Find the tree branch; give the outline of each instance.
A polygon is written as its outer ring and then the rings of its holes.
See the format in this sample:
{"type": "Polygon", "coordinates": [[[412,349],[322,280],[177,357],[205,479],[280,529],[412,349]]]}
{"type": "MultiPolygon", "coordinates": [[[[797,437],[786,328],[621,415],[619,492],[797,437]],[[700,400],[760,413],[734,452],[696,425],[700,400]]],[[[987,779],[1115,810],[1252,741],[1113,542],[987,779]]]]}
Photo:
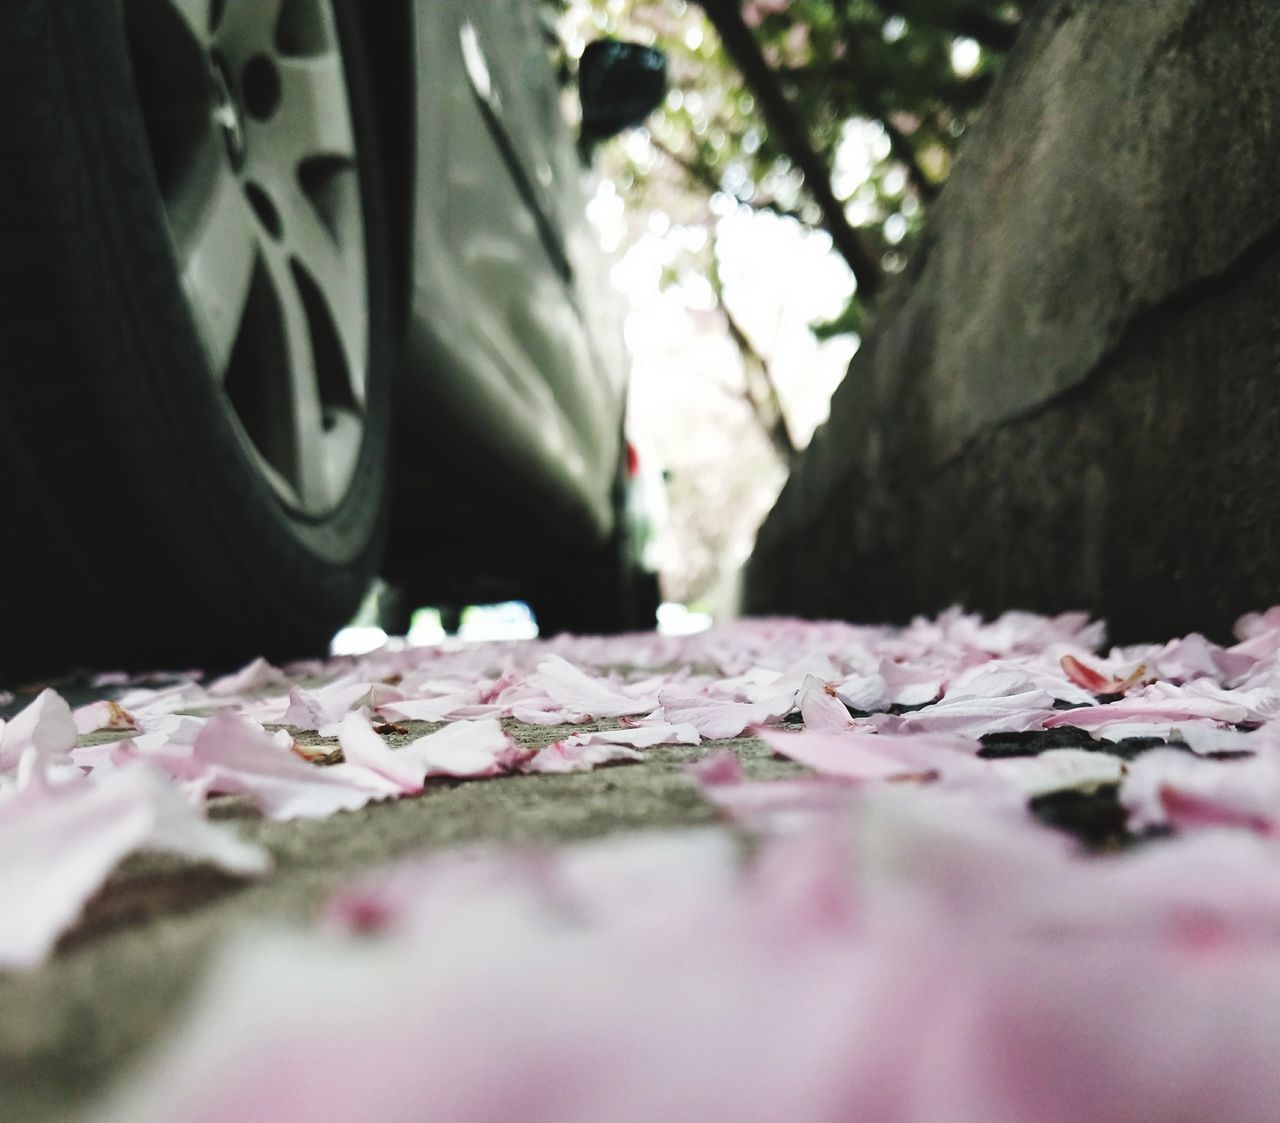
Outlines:
{"type": "Polygon", "coordinates": [[[893,155],[905,168],[910,182],[921,199],[927,203],[937,196],[939,188],[926,174],[919,162],[915,147],[910,138],[893,123],[891,114],[880,89],[868,76],[862,39],[863,32],[852,20],[847,0],[842,0],[836,7],[847,52],[852,52],[853,56],[847,69],[850,82],[871,116],[877,119],[885,130],[893,155]]]}
{"type": "Polygon", "coordinates": [[[720,272],[718,239],[713,225],[711,229],[710,260],[707,275],[730,336],[738,350],[744,366],[744,387],[743,398],[750,407],[781,460],[789,467],[793,465],[799,452],[789,431],[777,386],[767,361],[758,351],[727,304],[720,272]],[[763,401],[750,391],[753,379],[763,388],[763,401]]]}
{"type": "Polygon", "coordinates": [[[699,0],[727,52],[755,96],[776,143],[803,175],[807,189],[822,213],[823,222],[837,250],[847,262],[857,281],[859,297],[869,303],[883,287],[883,272],[876,254],[871,251],[848,221],[831,185],[831,170],[816,152],[798,112],[781,89],[753,34],[742,20],[740,8],[736,0],[699,0]]]}
{"type": "Polygon", "coordinates": [[[651,137],[650,142],[653,147],[676,165],[690,178],[712,192],[720,192],[729,196],[743,206],[793,220],[810,229],[814,225],[805,219],[798,211],[785,206],[775,198],[768,197],[747,199],[736,193],[727,190],[708,167],[676,151],[655,137],[651,137]]]}
{"type": "Polygon", "coordinates": [[[980,8],[961,6],[924,15],[920,14],[908,0],[874,0],[877,7],[887,15],[898,15],[910,19],[919,19],[940,29],[970,38],[993,51],[1006,52],[1014,45],[1021,23],[1006,21],[980,8]]]}

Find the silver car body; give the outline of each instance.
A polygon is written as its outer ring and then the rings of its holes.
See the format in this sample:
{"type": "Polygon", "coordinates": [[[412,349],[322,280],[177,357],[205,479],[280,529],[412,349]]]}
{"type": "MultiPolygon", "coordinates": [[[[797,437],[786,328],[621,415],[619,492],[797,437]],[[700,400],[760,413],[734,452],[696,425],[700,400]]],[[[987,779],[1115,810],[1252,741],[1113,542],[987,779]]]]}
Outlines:
{"type": "Polygon", "coordinates": [[[611,286],[597,234],[585,219],[584,167],[565,117],[538,5],[530,0],[420,0],[413,9],[416,136],[412,269],[402,390],[413,416],[446,418],[451,425],[478,424],[475,440],[498,447],[546,490],[577,508],[577,519],[603,538],[616,518],[611,496],[620,452],[627,371],[619,298],[611,286]]]}

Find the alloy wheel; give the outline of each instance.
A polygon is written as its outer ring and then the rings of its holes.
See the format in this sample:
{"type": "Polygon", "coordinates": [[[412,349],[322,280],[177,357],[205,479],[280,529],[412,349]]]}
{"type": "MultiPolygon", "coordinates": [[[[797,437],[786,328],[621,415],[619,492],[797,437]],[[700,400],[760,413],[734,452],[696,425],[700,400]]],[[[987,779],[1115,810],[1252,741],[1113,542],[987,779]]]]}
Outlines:
{"type": "Polygon", "coordinates": [[[304,517],[321,518],[336,508],[352,483],[365,433],[369,329],[363,205],[342,48],[329,0],[126,0],[125,9],[137,88],[185,299],[225,405],[253,463],[284,505],[304,517]]]}

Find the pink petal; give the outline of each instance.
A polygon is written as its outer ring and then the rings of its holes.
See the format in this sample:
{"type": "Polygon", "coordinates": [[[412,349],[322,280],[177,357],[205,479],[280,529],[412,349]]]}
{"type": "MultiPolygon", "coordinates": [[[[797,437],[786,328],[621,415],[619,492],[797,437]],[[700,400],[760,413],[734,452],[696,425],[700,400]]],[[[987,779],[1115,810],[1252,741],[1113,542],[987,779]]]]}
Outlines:
{"type": "Polygon", "coordinates": [[[348,714],[341,723],[338,736],[346,765],[366,769],[388,781],[406,794],[416,794],[423,789],[426,773],[424,766],[408,753],[391,749],[374,730],[368,719],[355,712],[348,714]]]}
{"type": "Polygon", "coordinates": [[[195,741],[194,759],[211,778],[212,791],[246,796],[269,818],[278,820],[324,817],[341,810],[356,810],[372,800],[394,795],[400,789],[368,769],[340,766],[324,768],[305,762],[261,728],[238,716],[219,712],[210,718],[195,741]]]}
{"type": "Polygon", "coordinates": [[[78,734],[82,735],[100,731],[120,731],[135,730],[139,727],[137,720],[117,703],[109,700],[102,700],[78,707],[74,712],[73,717],[78,734]]]}
{"type": "Polygon", "coordinates": [[[852,804],[857,794],[857,785],[835,777],[820,775],[789,780],[757,781],[744,780],[736,783],[713,783],[703,780],[703,795],[730,819],[750,825],[770,825],[780,820],[807,819],[847,810],[852,804]]]}
{"type": "Polygon", "coordinates": [[[1269,756],[1233,761],[1205,760],[1176,750],[1157,750],[1143,754],[1130,764],[1119,797],[1128,810],[1133,830],[1166,824],[1182,831],[1230,825],[1264,834],[1275,834],[1280,826],[1280,759],[1269,756]]]}
{"type": "Polygon", "coordinates": [[[0,725],[0,773],[14,769],[26,750],[32,750],[39,758],[51,762],[65,760],[77,741],[78,733],[73,715],[66,701],[53,690],[45,689],[28,705],[6,723],[0,725]]]}
{"type": "Polygon", "coordinates": [[[623,745],[635,748],[647,748],[670,744],[695,745],[700,744],[701,738],[696,727],[690,723],[676,724],[657,722],[620,729],[598,731],[571,735],[564,743],[571,745],[606,744],[623,745]]]}
{"type": "Polygon", "coordinates": [[[790,733],[760,728],[755,734],[775,752],[830,776],[859,781],[935,777],[944,773],[963,775],[984,774],[986,764],[974,757],[972,747],[965,742],[954,738],[933,735],[895,736],[856,732],[836,733],[790,733]]]}
{"type": "Polygon", "coordinates": [[[687,771],[705,788],[742,784],[746,779],[739,757],[732,750],[723,749],[687,766],[687,771]]]}
{"type": "MultiPolygon", "coordinates": [[[[401,720],[435,722],[442,721],[453,716],[458,710],[476,705],[477,691],[472,690],[431,698],[405,699],[380,705],[378,712],[389,720],[397,721],[401,720]]],[[[494,708],[488,705],[486,709],[494,708]]]]}
{"type": "Polygon", "coordinates": [[[207,690],[210,695],[219,698],[227,698],[252,692],[270,686],[278,686],[288,681],[287,676],[264,659],[257,658],[236,672],[219,678],[209,684],[207,690]]]}
{"type": "Polygon", "coordinates": [[[315,695],[295,685],[290,688],[288,705],[281,719],[282,723],[300,730],[311,731],[318,731],[333,724],[334,720],[315,695]]]}
{"type": "Polygon", "coordinates": [[[0,927],[0,970],[38,966],[122,858],[139,848],[163,850],[214,863],[229,872],[245,876],[264,873],[271,863],[265,850],[239,840],[229,828],[208,823],[173,787],[147,768],[132,768],[110,773],[102,779],[83,778],[54,786],[35,785],[0,803],[0,900],[4,901],[5,921],[0,927]]]}
{"type": "Polygon", "coordinates": [[[674,724],[689,724],[694,726],[703,738],[712,740],[727,739],[739,736],[750,727],[775,721],[790,711],[794,705],[794,696],[784,696],[771,702],[751,703],[728,701],[702,696],[681,696],[665,691],[660,693],[660,701],[665,719],[674,724]]]}
{"type": "Polygon", "coordinates": [[[591,742],[575,744],[568,740],[545,746],[524,767],[526,772],[555,774],[590,770],[601,765],[644,760],[643,755],[635,749],[622,744],[611,744],[607,742],[591,742]]]}
{"type": "Polygon", "coordinates": [[[886,659],[881,662],[879,672],[893,704],[905,706],[917,706],[933,702],[942,693],[943,675],[934,668],[925,666],[913,666],[886,659]]]}
{"type": "Polygon", "coordinates": [[[810,675],[805,681],[799,696],[799,707],[805,729],[812,732],[830,732],[852,730],[860,726],[851,716],[843,701],[837,694],[835,688],[810,675]]]}
{"type": "Polygon", "coordinates": [[[1149,657],[1148,661],[1154,672],[1161,678],[1177,681],[1185,681],[1204,676],[1230,683],[1247,674],[1259,661],[1254,656],[1223,648],[1198,634],[1193,633],[1169,643],[1149,657]]]}
{"type": "Polygon", "coordinates": [[[398,756],[403,756],[422,768],[425,776],[446,776],[458,778],[480,778],[496,776],[511,771],[531,758],[535,750],[521,747],[506,733],[495,718],[476,721],[458,721],[416,740],[396,751],[398,756]]]}
{"type": "Polygon", "coordinates": [[[1247,720],[1250,715],[1249,709],[1222,692],[1212,698],[1185,688],[1158,682],[1115,702],[1087,708],[1079,708],[1055,714],[1045,720],[1045,726],[1070,725],[1086,729],[1095,729],[1117,722],[1175,722],[1205,718],[1225,724],[1235,724],[1247,720]]]}
{"type": "Polygon", "coordinates": [[[830,684],[836,695],[848,708],[869,713],[887,709],[892,703],[885,680],[878,674],[855,674],[840,679],[830,684]]]}
{"type": "Polygon", "coordinates": [[[949,734],[977,738],[988,733],[1025,731],[1040,728],[1057,714],[1052,708],[1052,697],[1044,690],[1032,689],[1015,695],[989,698],[948,698],[919,710],[899,716],[875,715],[871,720],[883,730],[896,733],[949,734]]]}
{"type": "Polygon", "coordinates": [[[1054,749],[1033,757],[999,759],[989,762],[989,766],[995,774],[1030,797],[1064,789],[1089,788],[1102,784],[1119,783],[1125,771],[1125,764],[1120,758],[1107,753],[1072,749],[1054,749]]]}
{"type": "Polygon", "coordinates": [[[551,655],[538,664],[537,679],[550,698],[563,707],[596,717],[619,717],[650,712],[658,703],[656,693],[652,691],[636,696],[605,680],[589,676],[559,656],[551,655]]]}

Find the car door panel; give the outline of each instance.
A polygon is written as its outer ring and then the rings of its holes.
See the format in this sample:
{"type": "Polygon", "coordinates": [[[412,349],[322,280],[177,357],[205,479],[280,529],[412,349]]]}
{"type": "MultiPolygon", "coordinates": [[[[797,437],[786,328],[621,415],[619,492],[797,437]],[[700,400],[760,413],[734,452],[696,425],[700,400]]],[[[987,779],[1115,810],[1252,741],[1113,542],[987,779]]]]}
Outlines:
{"type": "Polygon", "coordinates": [[[575,284],[577,271],[565,257],[582,249],[562,229],[574,204],[557,195],[564,183],[566,196],[581,188],[558,167],[547,170],[557,144],[573,148],[562,125],[560,136],[536,137],[550,126],[546,102],[527,102],[517,78],[531,58],[545,66],[541,46],[508,0],[487,4],[442,0],[416,7],[419,139],[414,240],[415,271],[405,373],[413,398],[432,416],[465,426],[473,419],[476,439],[489,442],[563,495],[566,505],[581,507],[599,533],[610,525],[609,489],[616,457],[624,371],[597,353],[575,284]],[[493,88],[488,105],[472,64],[470,74],[464,48],[468,34],[480,52],[493,88]]]}

